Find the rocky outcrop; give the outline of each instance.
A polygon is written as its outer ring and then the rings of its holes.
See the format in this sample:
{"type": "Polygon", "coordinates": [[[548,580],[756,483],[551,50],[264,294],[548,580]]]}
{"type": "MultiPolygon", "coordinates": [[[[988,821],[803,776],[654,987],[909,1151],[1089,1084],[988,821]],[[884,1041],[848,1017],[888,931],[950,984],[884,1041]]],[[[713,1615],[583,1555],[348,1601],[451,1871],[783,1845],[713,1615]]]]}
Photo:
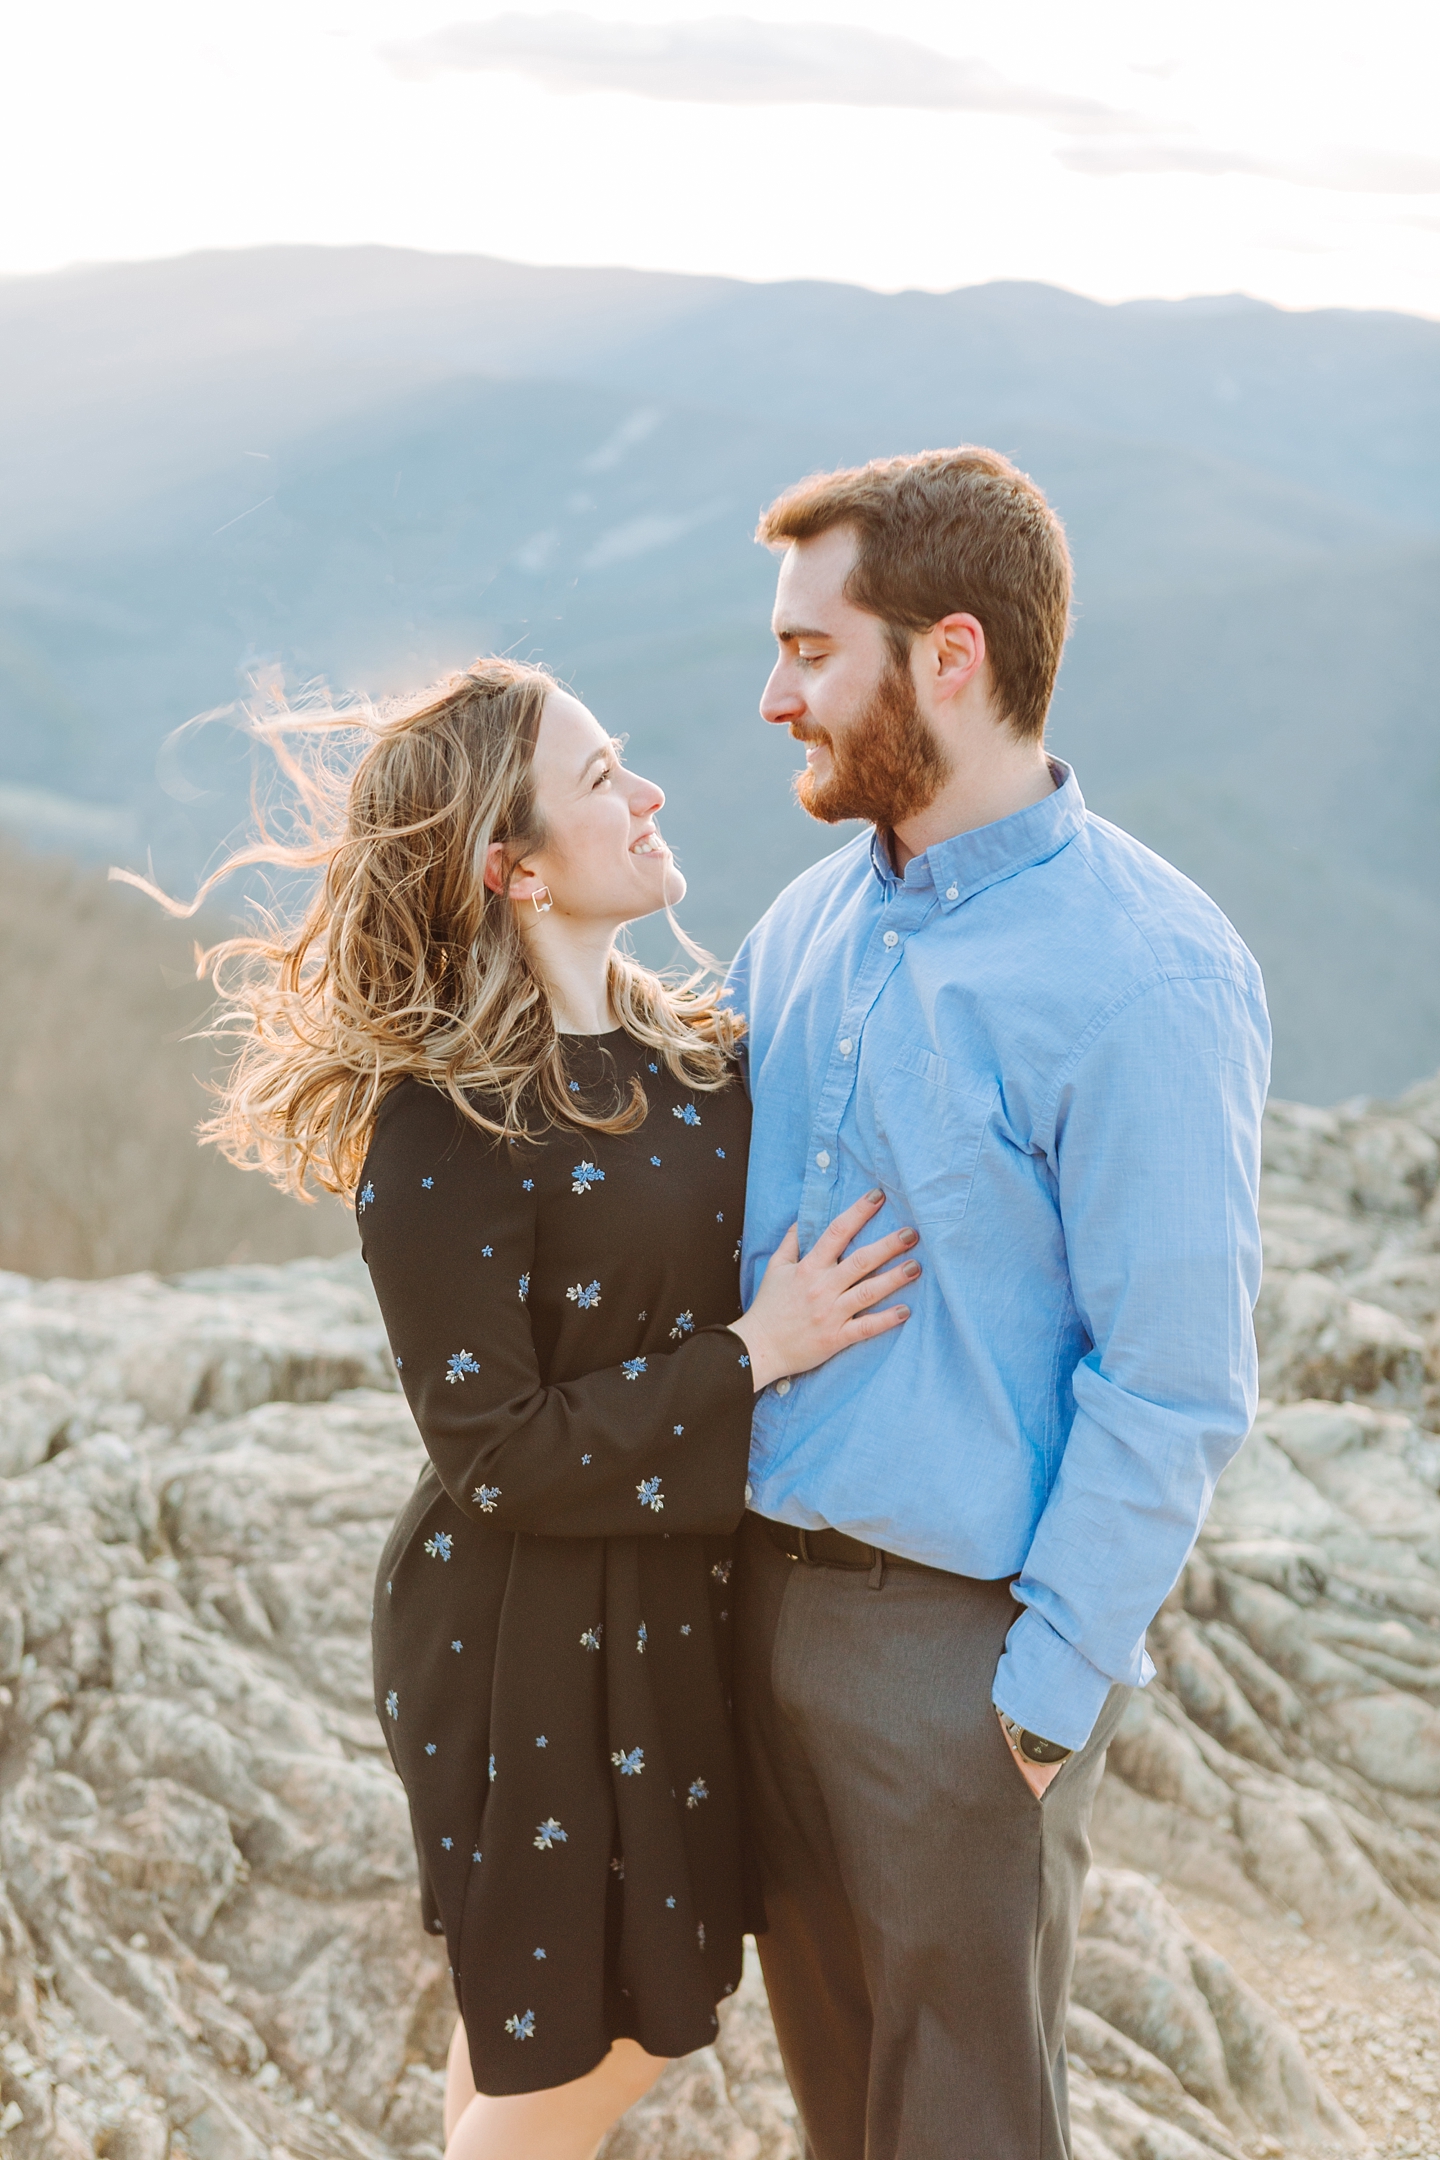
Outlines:
{"type": "MultiPolygon", "coordinates": [[[[86,1284],[0,1278],[0,2144],[6,2159],[437,2160],[442,2062],[453,2013],[443,1955],[418,1926],[408,1819],[371,1710],[366,1641],[373,1562],[422,1458],[359,1264],[348,1260],[86,1284]]],[[[1260,1315],[1267,1399],[1151,1640],[1160,1677],[1127,1710],[1101,1793],[1068,2036],[1077,2160],[1213,2160],[1214,2155],[1431,2151],[1427,2019],[1440,1995],[1440,1083],[1388,1106],[1270,1108],[1265,1197],[1267,1275],[1260,1315]]],[[[793,2160],[799,2141],[757,1974],[750,1970],[713,2048],[676,2065],[608,2141],[607,2160],[793,2160]]]]}

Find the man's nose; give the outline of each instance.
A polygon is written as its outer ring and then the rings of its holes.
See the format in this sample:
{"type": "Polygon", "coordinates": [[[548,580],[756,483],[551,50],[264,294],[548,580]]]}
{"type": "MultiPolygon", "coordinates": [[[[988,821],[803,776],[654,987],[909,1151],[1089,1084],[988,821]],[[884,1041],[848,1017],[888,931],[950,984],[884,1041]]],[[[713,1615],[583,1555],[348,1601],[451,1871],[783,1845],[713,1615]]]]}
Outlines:
{"type": "Polygon", "coordinates": [[[763,719],[772,724],[788,724],[804,711],[804,700],[797,688],[787,681],[783,664],[777,664],[766,685],[759,704],[759,709],[763,719]]]}

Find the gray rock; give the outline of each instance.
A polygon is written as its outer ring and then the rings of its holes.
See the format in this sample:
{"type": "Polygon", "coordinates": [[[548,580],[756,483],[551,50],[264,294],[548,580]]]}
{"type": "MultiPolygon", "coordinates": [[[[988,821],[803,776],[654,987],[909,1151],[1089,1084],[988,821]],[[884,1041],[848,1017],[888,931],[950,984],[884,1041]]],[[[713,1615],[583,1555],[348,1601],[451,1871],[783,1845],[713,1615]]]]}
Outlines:
{"type": "MultiPolygon", "coordinates": [[[[0,1283],[0,2114],[5,2160],[161,2160],[175,2139],[194,2160],[439,2160],[444,2059],[455,2010],[442,1950],[419,1929],[407,1816],[371,1710],[367,1642],[373,1564],[423,1458],[359,1264],[349,1260],[92,1283],[0,1283]]],[[[1173,2160],[1355,2151],[1360,2140],[1288,2026],[1179,1917],[1162,1884],[1251,1913],[1284,1911],[1335,1946],[1398,1946],[1417,1971],[1440,1967],[1440,1081],[1391,1106],[1270,1106],[1263,1199],[1270,1270],[1260,1316],[1268,1399],[1152,1636],[1159,1681],[1127,1707],[1100,1794],[1069,2037],[1076,2160],[1173,2160]]],[[[712,2048],[673,2067],[606,2142],[606,2160],[799,2160],[798,2129],[753,1955],[712,2048]]]]}

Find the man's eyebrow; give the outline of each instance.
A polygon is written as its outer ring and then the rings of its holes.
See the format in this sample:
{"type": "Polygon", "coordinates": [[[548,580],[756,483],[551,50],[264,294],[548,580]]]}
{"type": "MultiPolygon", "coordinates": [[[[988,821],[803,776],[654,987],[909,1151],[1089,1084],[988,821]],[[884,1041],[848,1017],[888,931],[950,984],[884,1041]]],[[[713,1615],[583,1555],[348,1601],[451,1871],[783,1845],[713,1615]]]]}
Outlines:
{"type": "Polygon", "coordinates": [[[773,633],[779,643],[785,644],[803,641],[833,641],[833,634],[822,629],[781,625],[774,625],[773,633]]]}

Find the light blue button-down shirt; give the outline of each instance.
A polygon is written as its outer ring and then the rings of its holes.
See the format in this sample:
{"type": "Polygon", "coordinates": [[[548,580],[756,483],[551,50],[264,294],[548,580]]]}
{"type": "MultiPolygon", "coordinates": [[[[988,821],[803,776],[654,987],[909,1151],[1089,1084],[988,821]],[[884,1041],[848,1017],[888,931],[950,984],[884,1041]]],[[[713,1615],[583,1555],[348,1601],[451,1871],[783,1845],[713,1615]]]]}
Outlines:
{"type": "Polygon", "coordinates": [[[896,877],[885,845],[866,834],[811,868],[783,893],[748,938],[731,973],[733,1001],[746,1014],[753,1125],[743,1260],[745,1302],[792,1220],[806,1251],[835,1215],[876,1184],[887,1194],[878,1229],[914,1222],[924,1268],[905,1326],[760,1396],[750,1459],[754,1508],[792,1526],[831,1526],[911,1559],[976,1578],[1012,1577],[1020,1606],[996,1674],[994,1701],[1024,1726],[1073,1747],[1086,1740],[1112,1682],[1149,1679],[1143,1632],[1181,1571],[1222,1470],[1249,1428],[1257,1398],[1253,1310],[1261,1269],[1256,1202],[1270,1035],[1258,967],[1221,912],[1174,868],[1086,809],[1074,773],[1056,763],[1057,791],[1016,815],[933,846],[896,877]]]}

